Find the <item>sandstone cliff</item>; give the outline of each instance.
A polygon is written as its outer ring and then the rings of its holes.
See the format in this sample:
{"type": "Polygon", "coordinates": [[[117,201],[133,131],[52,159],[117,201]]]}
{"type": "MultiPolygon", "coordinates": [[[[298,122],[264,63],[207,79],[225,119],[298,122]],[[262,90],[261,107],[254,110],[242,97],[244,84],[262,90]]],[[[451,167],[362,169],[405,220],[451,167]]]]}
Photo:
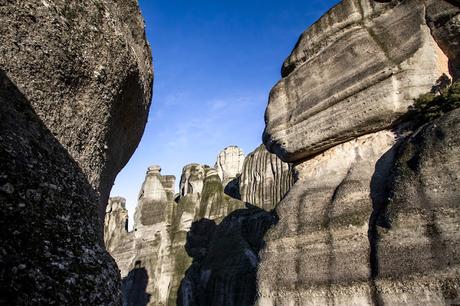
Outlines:
{"type": "Polygon", "coordinates": [[[286,191],[289,184],[293,181],[291,167],[284,163],[261,147],[247,157],[243,167],[242,152],[238,147],[233,146],[223,150],[217,157],[216,169],[194,163],[184,166],[179,186],[180,192],[174,198],[174,177],[161,175],[159,166],[153,166],[148,169],[139,197],[133,232],[127,232],[125,225],[126,213],[122,198],[111,198],[105,221],[105,241],[107,247],[119,266],[123,280],[123,298],[126,305],[135,305],[142,302],[151,305],[199,305],[216,303],[220,305],[253,305],[256,292],[256,275],[259,251],[263,244],[263,237],[268,228],[276,222],[276,217],[273,212],[268,212],[229,196],[225,188],[231,180],[238,183],[233,188],[245,190],[249,187],[257,193],[255,205],[271,210],[286,191]],[[244,177],[244,185],[238,185],[240,175],[244,177]],[[206,282],[202,284],[200,275],[206,275],[206,282]],[[282,173],[277,173],[277,169],[283,169],[282,173]],[[241,174],[243,168],[245,173],[241,174]]]}
{"type": "Polygon", "coordinates": [[[127,161],[137,145],[144,128],[150,102],[152,77],[150,49],[145,39],[144,26],[136,1],[117,2],[108,0],[98,1],[0,1],[0,38],[0,155],[0,232],[2,244],[0,248],[0,305],[115,305],[121,302],[118,271],[114,262],[102,246],[102,229],[98,214],[103,215],[110,189],[116,174],[127,161]]]}
{"type": "MultiPolygon", "coordinates": [[[[459,7],[452,1],[388,1],[344,0],[303,33],[293,51],[283,65],[282,79],[272,90],[266,113],[265,145],[283,160],[294,162],[298,179],[276,209],[280,221],[265,237],[267,244],[262,250],[258,275],[259,305],[444,305],[457,301],[460,293],[458,255],[459,235],[454,225],[458,223],[459,212],[458,158],[452,154],[458,151],[458,111],[451,111],[419,128],[420,121],[408,116],[408,109],[420,95],[432,91],[432,97],[439,93],[441,80],[458,78],[459,7]]],[[[434,107],[422,107],[425,111],[434,111],[434,107]]]]}

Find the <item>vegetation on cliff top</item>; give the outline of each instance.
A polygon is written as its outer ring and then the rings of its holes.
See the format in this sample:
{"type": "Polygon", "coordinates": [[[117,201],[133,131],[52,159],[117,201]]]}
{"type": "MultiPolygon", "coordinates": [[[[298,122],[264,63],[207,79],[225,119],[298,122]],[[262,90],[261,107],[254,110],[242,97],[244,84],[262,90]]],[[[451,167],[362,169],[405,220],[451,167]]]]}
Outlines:
{"type": "Polygon", "coordinates": [[[425,94],[416,99],[414,105],[409,108],[409,116],[415,119],[416,122],[422,124],[431,121],[452,110],[460,107],[460,81],[454,83],[450,86],[436,92],[432,92],[425,94]]]}

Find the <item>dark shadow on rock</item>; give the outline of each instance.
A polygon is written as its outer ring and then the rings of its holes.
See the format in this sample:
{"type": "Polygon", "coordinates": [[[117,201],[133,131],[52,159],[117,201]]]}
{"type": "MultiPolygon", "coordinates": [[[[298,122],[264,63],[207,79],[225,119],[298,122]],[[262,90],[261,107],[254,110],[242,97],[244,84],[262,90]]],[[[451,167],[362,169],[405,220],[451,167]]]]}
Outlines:
{"type": "Polygon", "coordinates": [[[224,193],[231,197],[236,199],[241,200],[240,187],[240,176],[238,176],[238,177],[234,179],[227,184],[224,189],[224,193]]]}
{"type": "Polygon", "coordinates": [[[178,292],[177,305],[186,306],[217,305],[224,306],[239,306],[254,305],[256,297],[257,287],[256,277],[260,259],[258,253],[265,246],[264,236],[270,227],[276,224],[278,219],[274,211],[268,212],[247,203],[247,209],[236,210],[229,215],[217,226],[212,220],[203,219],[193,223],[190,231],[187,235],[186,251],[193,259],[193,263],[187,271],[182,281],[178,292]]]}
{"type": "Polygon", "coordinates": [[[382,156],[376,163],[375,170],[370,183],[370,195],[372,203],[372,212],[369,221],[368,236],[370,247],[369,261],[370,267],[370,275],[369,280],[373,304],[378,306],[383,305],[383,301],[377,289],[375,281],[379,274],[378,247],[378,228],[388,229],[392,226],[387,213],[388,198],[389,198],[393,181],[393,177],[392,173],[395,157],[400,146],[401,140],[400,140],[386,152],[382,156]]]}
{"type": "Polygon", "coordinates": [[[118,270],[115,263],[105,250],[98,218],[98,197],[81,169],[36,113],[28,100],[5,72],[0,69],[0,205],[0,274],[0,305],[50,305],[54,304],[63,305],[107,305],[121,300],[118,289],[119,281],[118,270]]]}
{"type": "Polygon", "coordinates": [[[151,295],[146,292],[148,281],[148,274],[147,270],[143,267],[141,267],[141,261],[136,261],[135,268],[131,270],[127,276],[123,278],[122,283],[123,306],[145,306],[149,303],[151,295]]]}

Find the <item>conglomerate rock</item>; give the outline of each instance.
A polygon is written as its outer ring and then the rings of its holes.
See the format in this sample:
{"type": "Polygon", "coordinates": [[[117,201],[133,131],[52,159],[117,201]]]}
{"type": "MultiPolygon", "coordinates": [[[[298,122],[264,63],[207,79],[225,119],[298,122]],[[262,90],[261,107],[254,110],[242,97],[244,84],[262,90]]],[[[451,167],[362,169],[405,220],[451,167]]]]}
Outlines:
{"type": "Polygon", "coordinates": [[[0,22],[4,25],[0,29],[1,44],[0,49],[0,66],[28,100],[35,112],[45,125],[77,162],[91,184],[100,194],[100,214],[103,219],[110,190],[116,175],[126,163],[139,143],[146,122],[151,99],[152,75],[151,51],[145,37],[144,24],[136,0],[118,1],[110,0],[84,1],[45,0],[41,1],[19,0],[7,1],[1,0],[0,5],[0,22]]]}
{"type": "Polygon", "coordinates": [[[460,160],[458,156],[460,149],[460,109],[456,109],[423,126],[397,150],[389,199],[375,207],[373,234],[373,278],[379,290],[379,300],[386,305],[413,304],[433,305],[454,304],[459,302],[460,284],[460,237],[458,230],[460,222],[460,160]]]}
{"type": "Polygon", "coordinates": [[[136,1],[87,0],[79,1],[46,0],[40,1],[16,0],[0,2],[0,38],[0,204],[0,233],[2,242],[0,248],[0,305],[116,305],[121,303],[120,279],[116,264],[104,248],[100,215],[104,215],[108,195],[116,174],[127,161],[138,143],[145,125],[151,96],[152,71],[150,49],[145,39],[144,26],[136,1]]]}

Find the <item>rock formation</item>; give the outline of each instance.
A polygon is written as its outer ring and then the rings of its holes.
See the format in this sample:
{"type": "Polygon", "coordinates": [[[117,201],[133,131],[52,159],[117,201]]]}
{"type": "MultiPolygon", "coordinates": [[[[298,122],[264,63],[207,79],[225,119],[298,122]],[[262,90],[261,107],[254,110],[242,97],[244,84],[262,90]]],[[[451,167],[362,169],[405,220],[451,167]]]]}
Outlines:
{"type": "Polygon", "coordinates": [[[136,148],[144,129],[151,98],[152,77],[151,51],[145,37],[143,20],[135,0],[120,2],[111,0],[70,2],[61,0],[55,1],[34,1],[12,0],[1,6],[0,21],[6,25],[0,29],[2,40],[0,47],[0,66],[24,95],[38,116],[79,165],[91,184],[101,195],[100,215],[103,219],[108,197],[116,175],[126,163],[136,148]]]}
{"type": "MultiPolygon", "coordinates": [[[[277,221],[273,211],[268,212],[229,196],[224,189],[225,184],[221,179],[239,182],[243,163],[239,161],[242,155],[242,150],[234,146],[226,149],[218,155],[216,164],[218,169],[194,163],[183,167],[179,188],[180,192],[174,197],[174,176],[162,176],[160,167],[154,165],[148,169],[139,197],[134,220],[134,232],[126,232],[126,212],[123,202],[120,198],[111,198],[105,221],[106,246],[118,264],[123,278],[123,292],[124,304],[135,305],[138,298],[150,305],[198,305],[217,302],[221,305],[253,305],[256,292],[256,269],[259,258],[258,253],[263,244],[263,237],[268,228],[277,221]],[[197,278],[202,272],[209,276],[205,287],[197,283],[197,278]]],[[[244,161],[244,186],[234,185],[237,190],[246,190],[250,188],[257,193],[254,204],[271,211],[276,201],[280,199],[292,180],[292,168],[261,147],[244,161]],[[275,173],[280,168],[281,173],[275,173]]]]}
{"type": "Polygon", "coordinates": [[[282,161],[274,154],[269,153],[262,144],[253,152],[246,157],[244,163],[241,175],[238,180],[240,197],[242,201],[247,202],[262,208],[268,211],[273,209],[290,189],[294,182],[293,166],[282,161]]]}
{"type": "MultiPolygon", "coordinates": [[[[302,34],[295,48],[283,64],[282,74],[283,78],[272,90],[266,113],[266,128],[264,134],[264,142],[268,149],[286,161],[298,161],[338,144],[372,132],[390,128],[395,125],[416,97],[429,91],[443,73],[449,74],[448,52],[443,52],[438,45],[448,49],[456,40],[450,40],[458,35],[458,9],[444,1],[387,1],[380,3],[370,0],[347,0],[341,2],[302,34]],[[432,20],[436,28],[430,28],[426,20],[432,20]],[[426,2],[430,3],[428,10],[426,2]]],[[[458,54],[456,48],[451,53],[458,54]]]]}
{"type": "Polygon", "coordinates": [[[235,146],[229,146],[222,151],[218,156],[215,166],[216,170],[224,185],[225,186],[230,181],[235,178],[241,173],[245,157],[243,151],[239,147],[235,146]]]}
{"type": "Polygon", "coordinates": [[[102,229],[99,214],[103,215],[111,186],[116,174],[127,161],[137,145],[144,128],[150,103],[152,75],[150,49],[145,39],[144,26],[136,1],[117,2],[108,0],[98,1],[1,1],[0,7],[1,35],[0,56],[0,201],[2,208],[0,214],[0,305],[116,305],[121,301],[118,269],[102,244],[102,229]]]}
{"type": "Polygon", "coordinates": [[[458,152],[458,111],[454,110],[419,128],[408,114],[408,109],[421,94],[439,91],[439,80],[449,78],[455,80],[458,76],[459,7],[452,1],[390,1],[344,0],[303,33],[293,51],[282,67],[282,79],[272,90],[266,113],[265,145],[283,160],[294,162],[297,180],[276,209],[280,222],[266,234],[258,275],[258,305],[401,305],[405,304],[442,305],[457,302],[460,292],[458,253],[459,237],[456,227],[459,217],[459,164],[454,152],[458,152]]]}

